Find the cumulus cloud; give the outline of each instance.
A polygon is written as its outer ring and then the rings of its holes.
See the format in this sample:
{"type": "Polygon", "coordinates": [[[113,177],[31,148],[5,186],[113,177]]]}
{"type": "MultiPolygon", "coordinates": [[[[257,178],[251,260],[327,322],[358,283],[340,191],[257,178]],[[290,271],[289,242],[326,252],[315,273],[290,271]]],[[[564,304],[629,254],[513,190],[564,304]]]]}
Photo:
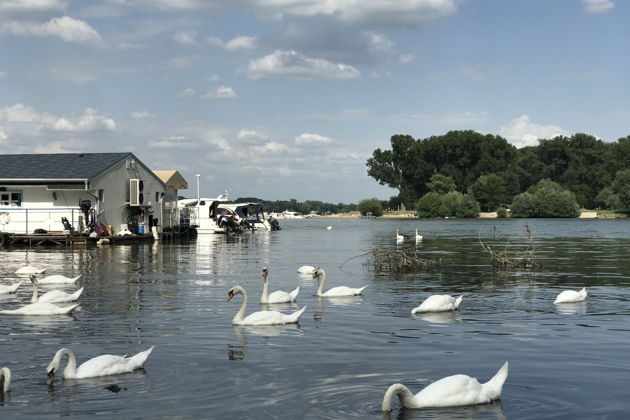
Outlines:
{"type": "Polygon", "coordinates": [[[185,90],[177,94],[178,99],[179,98],[194,97],[196,96],[196,93],[194,89],[190,88],[186,88],[185,90]]]}
{"type": "Polygon", "coordinates": [[[511,143],[518,147],[533,146],[537,145],[539,139],[546,139],[555,137],[561,135],[568,135],[567,131],[555,125],[542,125],[531,122],[528,115],[524,114],[519,117],[511,121],[505,126],[501,127],[500,131],[500,135],[505,138],[511,143]]]}
{"type": "Polygon", "coordinates": [[[312,133],[303,133],[298,136],[294,138],[295,143],[298,144],[324,143],[329,143],[334,142],[332,138],[312,133]]]}
{"type": "Polygon", "coordinates": [[[103,115],[96,110],[91,108],[86,108],[82,116],[72,119],[60,118],[53,124],[53,128],[58,131],[79,132],[110,131],[116,130],[116,124],[114,120],[103,115]]]}
{"type": "Polygon", "coordinates": [[[255,80],[264,79],[281,79],[285,78],[294,79],[326,79],[349,80],[360,78],[360,72],[354,66],[338,63],[334,63],[323,59],[307,57],[294,51],[277,51],[264,57],[250,61],[247,70],[248,77],[255,80]]]}
{"type": "Polygon", "coordinates": [[[21,36],[57,36],[68,42],[91,44],[102,44],[102,39],[99,33],[86,22],[72,18],[67,16],[53,18],[45,23],[33,21],[24,21],[16,20],[12,21],[0,22],[0,33],[6,33],[21,36]]]}
{"type": "Polygon", "coordinates": [[[237,134],[237,140],[258,139],[264,139],[267,137],[266,136],[254,130],[241,129],[237,134]]]}
{"type": "Polygon", "coordinates": [[[27,130],[27,135],[32,135],[42,130],[72,132],[82,132],[113,131],[117,128],[114,120],[105,116],[94,109],[90,108],[85,109],[83,115],[79,117],[58,117],[48,113],[38,113],[33,107],[21,104],[16,104],[12,106],[0,108],[0,122],[5,128],[19,126],[23,127],[30,126],[31,130],[27,130]]]}
{"type": "Polygon", "coordinates": [[[195,45],[196,43],[195,39],[196,35],[196,31],[177,31],[173,36],[173,40],[183,45],[195,45]]]}
{"type": "Polygon", "coordinates": [[[233,88],[228,86],[220,86],[215,89],[216,90],[200,93],[191,88],[187,88],[183,91],[176,95],[181,98],[188,98],[211,99],[228,99],[235,98],[237,95],[233,88]]]}
{"type": "Polygon", "coordinates": [[[609,0],[582,0],[583,10],[584,8],[585,13],[594,14],[602,13],[606,13],[614,7],[614,3],[609,0]]]}
{"type": "Polygon", "coordinates": [[[220,38],[216,37],[210,37],[206,39],[206,43],[213,46],[230,51],[233,51],[241,49],[251,49],[255,47],[256,43],[256,37],[246,36],[239,36],[227,41],[225,41],[220,38]]]}
{"type": "Polygon", "coordinates": [[[2,0],[0,3],[0,12],[6,15],[20,15],[31,14],[54,13],[58,13],[64,11],[67,5],[67,1],[63,0],[2,0]]]}

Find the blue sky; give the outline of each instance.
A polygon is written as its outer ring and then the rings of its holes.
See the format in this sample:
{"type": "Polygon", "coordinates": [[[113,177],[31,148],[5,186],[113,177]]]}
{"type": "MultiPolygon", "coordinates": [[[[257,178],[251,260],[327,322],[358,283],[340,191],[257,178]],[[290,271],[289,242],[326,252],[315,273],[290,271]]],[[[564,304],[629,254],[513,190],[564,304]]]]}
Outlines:
{"type": "Polygon", "coordinates": [[[268,200],[296,198],[348,203],[371,197],[386,199],[398,193],[367,177],[365,162],[375,148],[387,148],[392,134],[409,134],[418,139],[464,129],[500,135],[518,147],[537,144],[537,139],[584,132],[609,142],[630,135],[630,24],[630,2],[615,0],[45,0],[0,0],[0,149],[2,153],[133,152],[153,170],[179,170],[190,183],[186,196],[196,196],[196,174],[200,174],[202,196],[216,196],[228,187],[233,197],[254,196],[268,200]]]}

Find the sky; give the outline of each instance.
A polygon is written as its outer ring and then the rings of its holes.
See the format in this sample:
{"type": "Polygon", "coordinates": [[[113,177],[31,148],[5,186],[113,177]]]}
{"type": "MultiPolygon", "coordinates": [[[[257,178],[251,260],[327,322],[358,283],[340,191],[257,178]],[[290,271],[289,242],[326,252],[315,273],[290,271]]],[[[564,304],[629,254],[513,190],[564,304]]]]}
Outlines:
{"type": "Polygon", "coordinates": [[[630,2],[616,0],[43,0],[0,0],[0,153],[132,152],[152,170],[179,170],[190,185],[183,195],[196,198],[198,176],[201,196],[214,197],[229,188],[231,197],[256,197],[267,200],[317,200],[334,203],[355,203],[366,198],[388,199],[398,193],[367,176],[366,162],[376,148],[389,149],[392,134],[407,134],[419,139],[461,129],[499,135],[518,147],[537,144],[538,139],[585,132],[608,142],[630,135],[630,2]]]}

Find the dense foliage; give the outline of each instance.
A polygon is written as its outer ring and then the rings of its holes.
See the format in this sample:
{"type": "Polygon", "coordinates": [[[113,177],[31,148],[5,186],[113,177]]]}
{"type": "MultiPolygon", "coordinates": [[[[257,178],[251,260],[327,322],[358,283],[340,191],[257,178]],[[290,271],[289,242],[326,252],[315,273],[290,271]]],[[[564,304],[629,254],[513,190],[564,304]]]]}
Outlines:
{"type": "MultiPolygon", "coordinates": [[[[560,136],[550,139],[540,139],[538,145],[518,149],[499,136],[477,133],[473,131],[452,131],[442,135],[417,140],[407,135],[395,135],[391,137],[391,150],[376,149],[367,162],[367,173],[380,183],[399,190],[399,195],[389,201],[402,203],[411,208],[419,199],[432,190],[440,195],[450,190],[473,196],[483,211],[494,211],[500,206],[509,206],[514,198],[546,178],[555,182],[574,194],[578,205],[585,208],[605,207],[610,208],[620,205],[625,209],[630,209],[630,136],[621,138],[616,142],[604,142],[588,134],[576,134],[570,137],[560,136]],[[433,188],[431,178],[437,174],[451,178],[455,187],[444,184],[444,179],[439,180],[437,188],[433,188]]],[[[422,204],[432,208],[439,207],[434,194],[425,199],[422,204]]]]}
{"type": "Polygon", "coordinates": [[[574,194],[556,183],[548,179],[544,179],[534,186],[529,188],[527,192],[517,195],[513,200],[511,208],[512,217],[522,217],[533,218],[548,217],[565,218],[578,217],[580,214],[580,210],[576,200],[574,194]]]}
{"type": "Polygon", "coordinates": [[[370,199],[365,199],[359,202],[358,207],[359,212],[360,211],[361,215],[368,215],[368,213],[376,217],[378,217],[382,215],[384,211],[381,201],[376,198],[372,198],[370,199]]]}

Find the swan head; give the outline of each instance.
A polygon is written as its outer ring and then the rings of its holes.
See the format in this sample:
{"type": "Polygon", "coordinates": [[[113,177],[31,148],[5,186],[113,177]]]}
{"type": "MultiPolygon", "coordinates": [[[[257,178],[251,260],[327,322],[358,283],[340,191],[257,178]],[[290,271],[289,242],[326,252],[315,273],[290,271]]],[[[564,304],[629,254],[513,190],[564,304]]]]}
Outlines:
{"type": "Polygon", "coordinates": [[[30,277],[30,281],[34,284],[36,284],[38,282],[37,277],[35,274],[31,274],[30,277]]]}
{"type": "Polygon", "coordinates": [[[262,270],[262,275],[265,279],[268,276],[269,272],[268,268],[266,267],[265,266],[262,270]]]}
{"type": "Polygon", "coordinates": [[[47,385],[50,386],[53,384],[54,380],[54,376],[56,371],[59,370],[60,364],[60,363],[59,359],[55,358],[49,364],[47,368],[47,385]]]}
{"type": "Polygon", "coordinates": [[[237,286],[235,286],[229,290],[228,295],[227,301],[229,302],[234,296],[238,294],[242,294],[243,290],[241,287],[237,286]]]}
{"type": "Polygon", "coordinates": [[[320,267],[316,267],[313,272],[312,277],[314,279],[321,277],[324,272],[320,267]]]}

